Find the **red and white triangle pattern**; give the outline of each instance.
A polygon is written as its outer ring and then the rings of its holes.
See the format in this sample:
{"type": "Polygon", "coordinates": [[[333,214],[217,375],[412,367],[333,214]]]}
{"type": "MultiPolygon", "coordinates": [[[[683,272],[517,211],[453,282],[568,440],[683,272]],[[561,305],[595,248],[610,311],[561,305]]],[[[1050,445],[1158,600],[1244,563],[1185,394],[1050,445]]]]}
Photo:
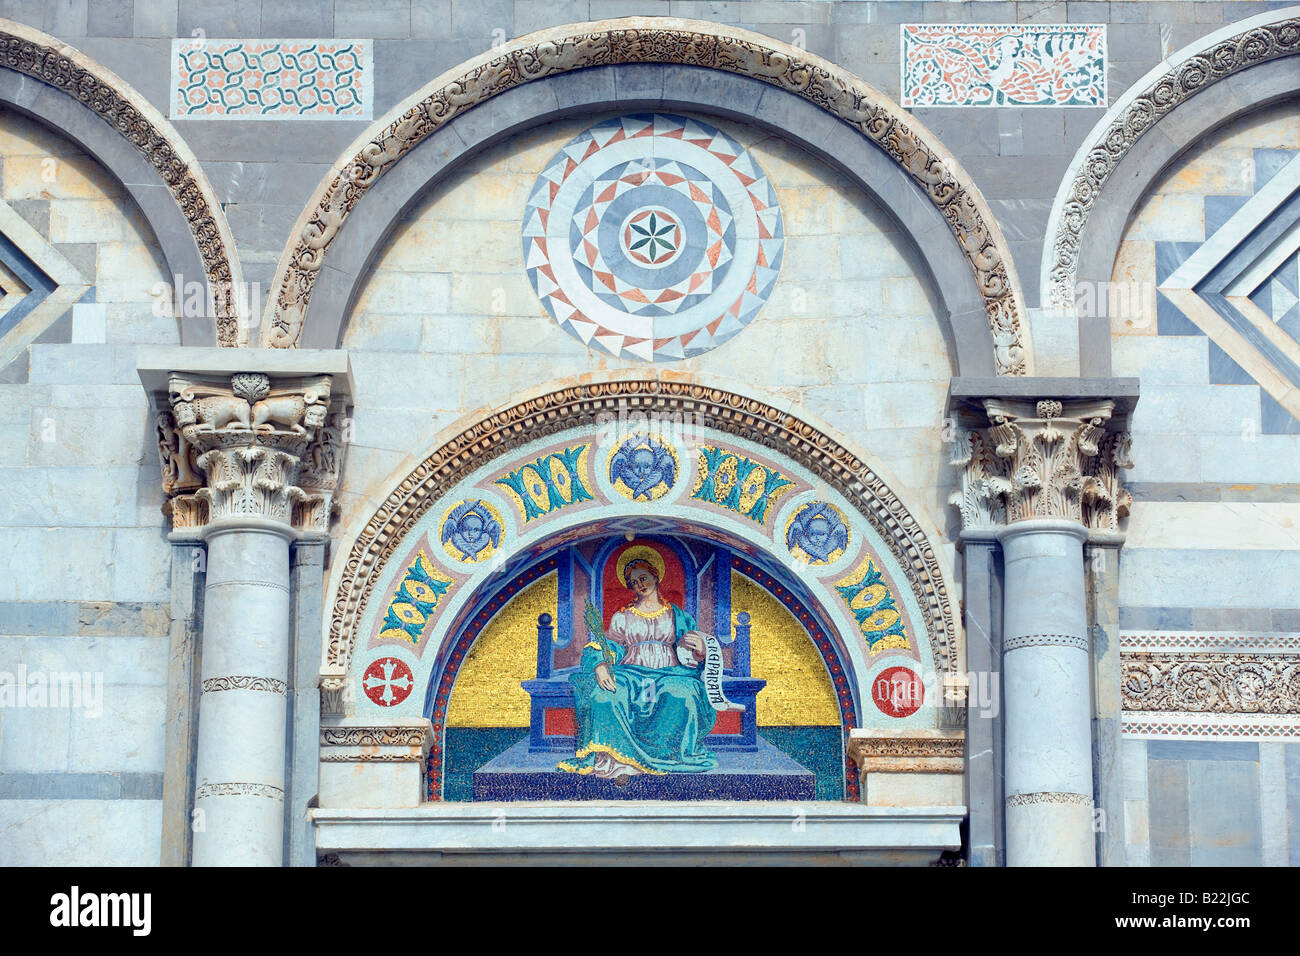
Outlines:
{"type": "Polygon", "coordinates": [[[749,152],[727,134],[699,120],[668,114],[639,114],[614,118],[589,128],[560,150],[539,176],[523,216],[524,267],[544,305],[560,326],[587,344],[614,355],[652,361],[680,359],[705,352],[732,337],[757,315],[776,283],[784,246],[783,222],[775,191],[749,152]],[[674,189],[693,202],[707,225],[708,235],[700,265],[685,279],[665,288],[637,287],[616,276],[593,237],[604,211],[621,195],[647,182],[674,189]],[[555,203],[562,193],[573,195],[619,162],[646,159],[644,169],[599,185],[586,205],[555,203]],[[617,295],[621,310],[589,293],[570,266],[559,280],[555,266],[556,256],[569,256],[590,270],[602,293],[617,295]],[[723,240],[731,224],[716,199],[720,191],[743,197],[743,203],[730,202],[735,219],[735,246],[723,240]],[[728,262],[745,281],[738,286],[728,275],[730,290],[715,288],[717,269],[728,262]],[[583,238],[573,256],[567,236],[572,222],[578,222],[583,238]],[[683,164],[703,171],[706,179],[686,174],[683,164]],[[748,261],[731,261],[743,247],[748,261]],[[652,308],[669,315],[637,315],[652,308]],[[688,295],[694,304],[682,306],[688,295]]]}

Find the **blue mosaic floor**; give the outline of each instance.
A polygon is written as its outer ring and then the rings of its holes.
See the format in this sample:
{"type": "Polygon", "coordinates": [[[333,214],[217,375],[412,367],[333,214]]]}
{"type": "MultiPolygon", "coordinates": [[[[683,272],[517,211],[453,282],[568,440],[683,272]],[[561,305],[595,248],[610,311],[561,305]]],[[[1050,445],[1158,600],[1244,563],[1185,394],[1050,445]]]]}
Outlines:
{"type": "Polygon", "coordinates": [[[641,775],[631,778],[625,787],[611,781],[555,771],[556,764],[567,757],[563,753],[530,753],[524,739],[482,766],[473,775],[473,799],[477,801],[550,800],[811,800],[818,797],[815,774],[760,737],[760,747],[755,753],[717,752],[718,768],[705,773],[689,774],[641,775]]]}

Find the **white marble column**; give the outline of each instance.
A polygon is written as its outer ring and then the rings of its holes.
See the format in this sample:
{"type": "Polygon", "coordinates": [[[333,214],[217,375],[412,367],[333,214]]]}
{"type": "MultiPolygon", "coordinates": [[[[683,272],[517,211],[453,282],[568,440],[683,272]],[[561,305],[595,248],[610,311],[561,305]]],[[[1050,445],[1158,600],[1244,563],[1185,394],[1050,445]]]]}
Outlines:
{"type": "Polygon", "coordinates": [[[1008,866],[1092,866],[1096,864],[1092,768],[1092,684],[1083,563],[1084,503],[1096,497],[1098,481],[1088,475],[1115,405],[1111,400],[1035,401],[989,399],[984,402],[996,455],[1006,463],[1006,526],[999,532],[1004,572],[1003,634],[1005,827],[1008,866]]]}
{"type": "Polygon", "coordinates": [[[1094,865],[1090,658],[1085,610],[1082,545],[1087,533],[1081,522],[1037,517],[1012,523],[999,534],[1004,560],[1003,680],[1004,684],[1004,780],[1007,864],[1013,866],[1094,865]]]}
{"type": "Polygon", "coordinates": [[[291,643],[290,546],[297,540],[321,540],[326,530],[340,460],[340,408],[331,416],[331,376],[289,377],[250,372],[208,375],[171,372],[167,377],[167,399],[154,391],[158,405],[167,405],[159,419],[159,446],[174,538],[204,541],[206,578],[199,658],[200,678],[192,819],[194,866],[278,866],[284,864],[286,795],[289,760],[287,725],[291,643]]]}
{"type": "Polygon", "coordinates": [[[951,499],[962,510],[963,535],[995,533],[1002,550],[1001,675],[1003,692],[1002,753],[1005,860],[1011,866],[1094,866],[1098,858],[1094,808],[1093,669],[1083,548],[1092,528],[1115,529],[1128,504],[1116,472],[1127,465],[1126,436],[1107,430],[1116,403],[1109,399],[986,399],[981,402],[982,417],[966,411],[952,464],[963,466],[961,487],[951,499]]]}
{"type": "Polygon", "coordinates": [[[289,647],[289,544],[294,532],[287,523],[232,520],[205,529],[208,559],[202,646],[193,861],[196,866],[230,865],[277,866],[282,864],[286,762],[286,714],[289,647]]]}

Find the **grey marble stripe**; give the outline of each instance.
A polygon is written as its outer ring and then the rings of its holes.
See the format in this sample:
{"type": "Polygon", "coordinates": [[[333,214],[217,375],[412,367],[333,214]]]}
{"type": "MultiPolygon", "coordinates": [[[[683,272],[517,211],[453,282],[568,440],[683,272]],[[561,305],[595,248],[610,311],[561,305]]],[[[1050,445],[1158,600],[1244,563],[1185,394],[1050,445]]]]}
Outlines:
{"type": "Polygon", "coordinates": [[[1216,631],[1226,634],[1275,633],[1300,632],[1300,608],[1251,608],[1247,607],[1225,608],[1204,607],[1200,608],[1149,606],[1121,606],[1119,610],[1119,625],[1126,630],[1143,629],[1166,630],[1216,631]]]}
{"type": "Polygon", "coordinates": [[[163,775],[158,773],[29,773],[0,772],[0,799],[34,799],[47,800],[70,799],[105,800],[121,799],[144,800],[160,800],[162,796],[163,775]]]}
{"type": "Polygon", "coordinates": [[[0,601],[0,634],[11,636],[160,636],[166,634],[169,618],[169,605],[161,603],[115,602],[44,602],[0,601]]]}
{"type": "Polygon", "coordinates": [[[1148,745],[1148,759],[1153,760],[1230,760],[1254,762],[1259,760],[1259,746],[1258,742],[1232,741],[1192,741],[1170,740],[1149,740],[1148,745]]]}
{"type": "Polygon", "coordinates": [[[1229,484],[1181,482],[1130,482],[1125,485],[1136,501],[1230,502],[1237,501],[1278,502],[1300,502],[1300,484],[1229,484]]]}

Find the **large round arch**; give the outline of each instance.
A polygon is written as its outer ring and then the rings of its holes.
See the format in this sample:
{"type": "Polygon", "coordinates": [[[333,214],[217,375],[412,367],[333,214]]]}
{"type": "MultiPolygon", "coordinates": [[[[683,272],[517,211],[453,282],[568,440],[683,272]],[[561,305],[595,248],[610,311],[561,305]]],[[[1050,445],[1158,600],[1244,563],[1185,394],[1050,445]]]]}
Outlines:
{"type": "MultiPolygon", "coordinates": [[[[1098,122],[1074,156],[1054,200],[1040,265],[1043,306],[1073,312],[1076,289],[1083,285],[1095,289],[1109,282],[1124,231],[1147,190],[1180,155],[1216,128],[1250,112],[1297,93],[1297,56],[1300,52],[1300,6],[1233,23],[1180,50],[1139,79],[1098,122]]],[[[1079,316],[1080,374],[1087,376],[1111,375],[1109,319],[1103,316],[1079,316]]]]}
{"type": "Polygon", "coordinates": [[[137,91],[102,65],[53,37],[13,21],[0,19],[0,103],[64,134],[111,172],[122,184],[142,212],[157,239],[171,275],[189,282],[205,281],[216,315],[183,315],[180,328],[182,345],[242,345],[248,324],[240,314],[241,275],[233,238],[214,190],[189,147],[170,123],[137,91]]]}
{"type": "Polygon", "coordinates": [[[823,59],[756,34],[708,23],[664,18],[637,18],[561,27],[528,36],[448,71],[400,104],[349,147],[312,195],[281,258],[264,320],[263,345],[275,347],[335,347],[342,337],[342,323],[370,264],[404,208],[461,162],[513,132],[577,113],[614,109],[669,108],[740,119],[781,134],[844,173],[892,212],[921,252],[947,314],[947,334],[961,375],[1032,374],[1032,349],[1018,282],[1006,243],[983,198],[959,163],[916,121],[876,89],[823,59]]]}

